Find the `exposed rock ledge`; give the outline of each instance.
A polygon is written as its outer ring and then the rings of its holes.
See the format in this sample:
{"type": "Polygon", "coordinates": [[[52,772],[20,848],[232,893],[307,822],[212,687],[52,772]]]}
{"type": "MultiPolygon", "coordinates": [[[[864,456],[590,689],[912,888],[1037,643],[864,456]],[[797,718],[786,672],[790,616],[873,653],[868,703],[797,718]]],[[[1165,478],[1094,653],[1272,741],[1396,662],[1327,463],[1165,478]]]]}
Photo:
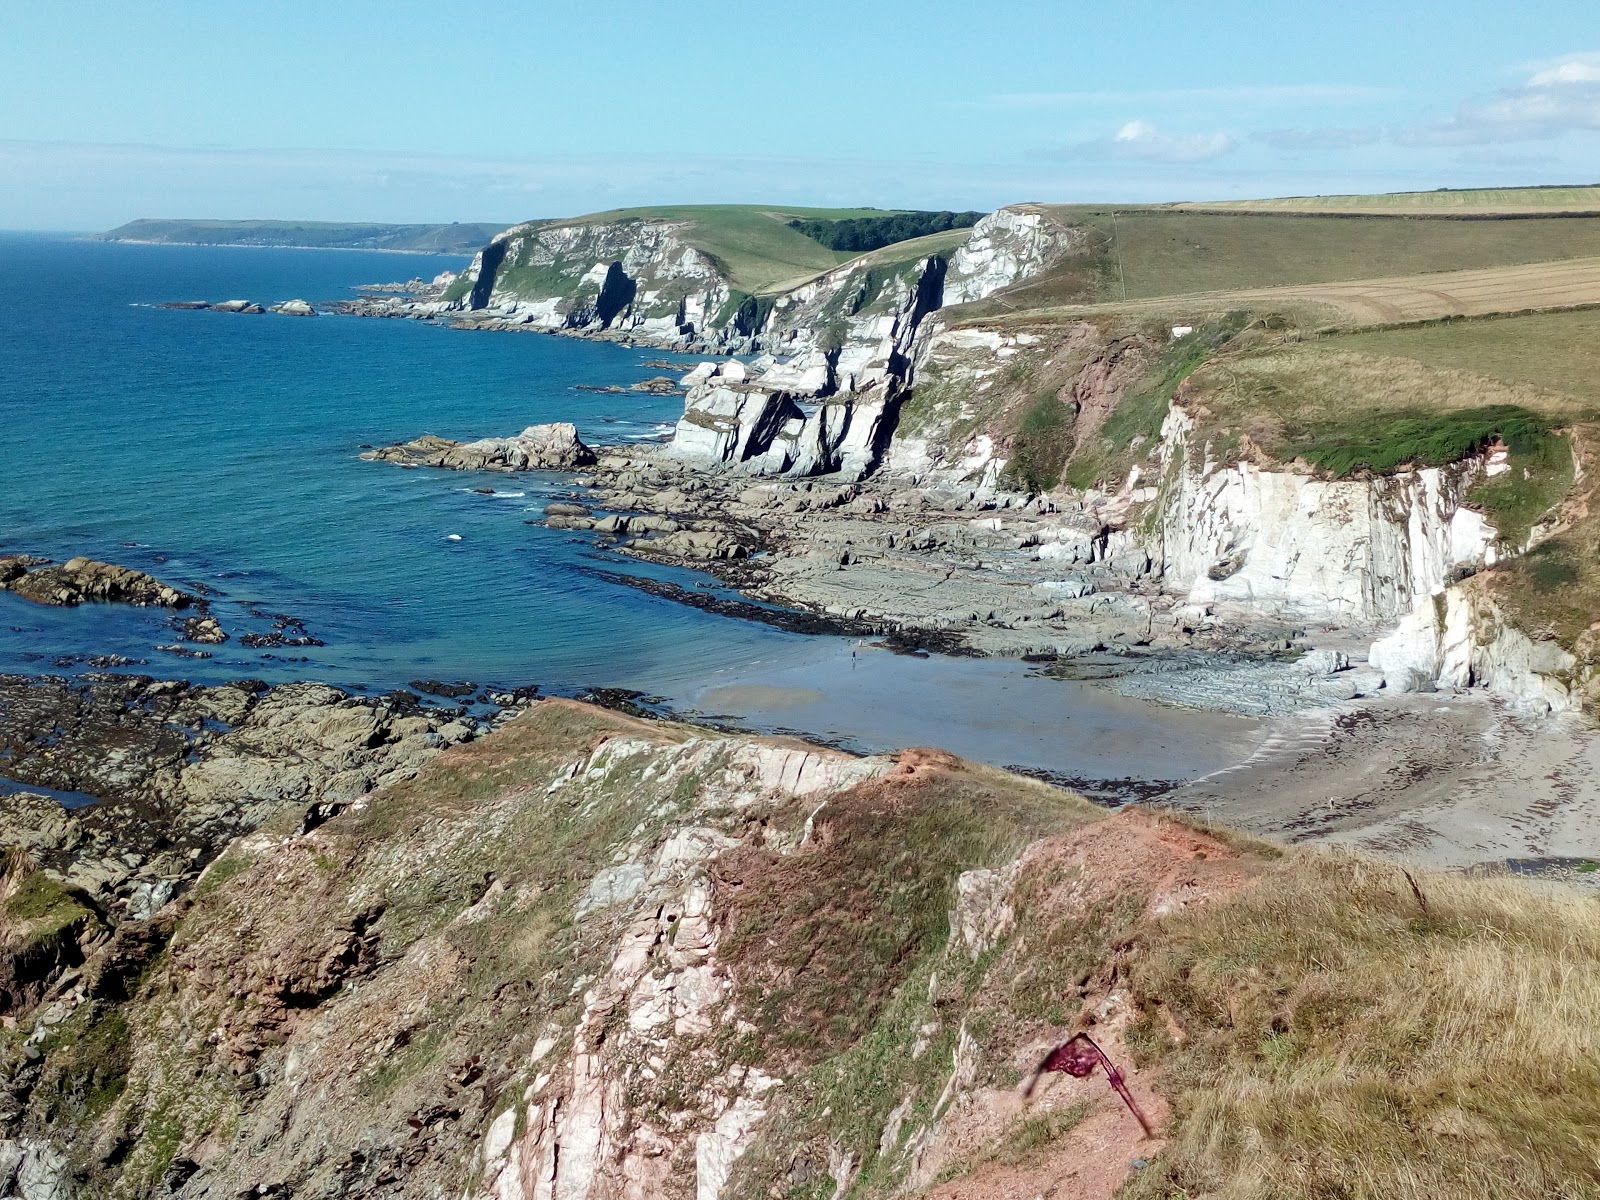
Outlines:
{"type": "Polygon", "coordinates": [[[409,442],[366,451],[359,456],[364,459],[393,462],[407,467],[426,466],[460,470],[564,470],[590,465],[597,461],[594,452],[579,439],[574,424],[562,422],[527,427],[515,437],[482,439],[470,442],[458,442],[428,434],[409,442]]]}
{"type": "Polygon", "coordinates": [[[144,572],[83,557],[75,557],[60,565],[49,565],[49,560],[26,555],[0,556],[0,589],[8,590],[37,603],[58,606],[74,606],[87,601],[117,602],[140,606],[183,608],[198,603],[198,598],[166,584],[144,572]]]}
{"type": "Polygon", "coordinates": [[[1578,659],[1554,641],[1533,639],[1510,624],[1498,607],[1471,580],[1419,601],[1414,610],[1401,619],[1396,630],[1372,644],[1369,663],[1383,674],[1387,689],[1402,692],[1454,691],[1480,685],[1508,700],[1517,710],[1537,714],[1555,713],[1581,707],[1584,680],[1575,678],[1578,659]]]}

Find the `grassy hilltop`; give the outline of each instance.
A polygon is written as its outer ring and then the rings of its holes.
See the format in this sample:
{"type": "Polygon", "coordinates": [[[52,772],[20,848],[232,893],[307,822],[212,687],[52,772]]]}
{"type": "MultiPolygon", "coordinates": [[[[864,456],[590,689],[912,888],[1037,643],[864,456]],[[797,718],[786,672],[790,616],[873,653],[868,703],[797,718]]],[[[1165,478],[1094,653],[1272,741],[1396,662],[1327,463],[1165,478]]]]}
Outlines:
{"type": "Polygon", "coordinates": [[[887,227],[894,242],[871,237],[881,245],[910,244],[904,233],[918,233],[919,225],[938,224],[934,217],[968,218],[968,224],[928,235],[930,245],[943,249],[961,243],[977,213],[952,214],[866,208],[823,208],[753,205],[669,205],[614,209],[543,223],[548,228],[655,220],[679,222],[681,239],[717,261],[734,287],[753,295],[766,294],[846,262],[869,250],[835,249],[813,234],[828,238],[831,226],[846,225],[871,232],[873,226],[887,227]]]}
{"type": "Polygon", "coordinates": [[[1600,1069],[1593,1012],[1600,999],[1600,907],[1512,880],[1416,871],[1348,853],[1284,848],[1136,807],[1110,814],[1063,790],[929,750],[905,750],[892,766],[548,700],[484,739],[456,748],[304,834],[293,810],[230,848],[152,928],[106,937],[96,916],[14,854],[0,874],[0,964],[17,969],[84,934],[83,1001],[32,1041],[34,1000],[0,1036],[0,1067],[22,1126],[63,1135],[85,1194],[235,1196],[277,1179],[284,1195],[484,1195],[515,1134],[546,1179],[616,1178],[628,1142],[584,1143],[577,1113],[585,1096],[604,1094],[607,1118],[651,1134],[643,1160],[666,1171],[656,1195],[687,1197],[729,1080],[779,1078],[721,1195],[797,1200],[1111,1195],[1137,1200],[1210,1197],[1447,1200],[1600,1195],[1600,1069]],[[1044,1051],[1083,1028],[1124,1068],[1159,1137],[1148,1141],[1102,1078],[1048,1077],[1029,1101],[1020,1087],[1044,1051]],[[614,886],[620,864],[680,863],[632,891],[614,886]],[[792,765],[803,752],[814,774],[803,795],[773,782],[792,765]],[[647,998],[661,988],[691,1018],[657,1020],[647,998]],[[552,1121],[566,1123],[554,1150],[537,1137],[552,1121]]]}

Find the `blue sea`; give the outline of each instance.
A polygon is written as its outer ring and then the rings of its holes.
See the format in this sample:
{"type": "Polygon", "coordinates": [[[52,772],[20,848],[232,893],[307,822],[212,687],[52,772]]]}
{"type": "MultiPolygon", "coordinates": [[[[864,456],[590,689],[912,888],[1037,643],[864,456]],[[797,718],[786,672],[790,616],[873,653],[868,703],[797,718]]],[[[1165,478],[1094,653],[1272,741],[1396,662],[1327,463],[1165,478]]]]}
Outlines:
{"type": "Polygon", "coordinates": [[[358,458],[361,448],[430,433],[460,439],[509,435],[532,423],[571,419],[591,445],[660,437],[681,412],[681,397],[581,390],[654,377],[660,352],[533,333],[463,332],[419,322],[324,315],[311,318],[161,309],[168,300],[344,300],[361,284],[435,275],[465,259],[363,252],[122,245],[38,235],[0,235],[0,554],[84,555],[145,570],[176,586],[205,593],[231,640],[197,660],[158,650],[176,639],[169,612],[103,604],[49,609],[0,590],[0,672],[75,674],[106,654],[134,660],[127,670],[197,681],[316,679],[359,690],[386,690],[427,678],[567,693],[602,685],[661,694],[677,708],[827,738],[863,752],[932,744],[980,759],[1085,778],[1187,779],[1240,760],[1261,740],[1258,723],[1150,706],[1080,684],[1037,678],[1022,663],[891,656],[836,637],[798,635],[680,605],[601,577],[597,571],[658,575],[690,587],[719,588],[710,576],[629,561],[590,535],[550,530],[537,523],[546,503],[568,495],[566,476],[410,470],[358,458]],[[287,615],[324,645],[251,649],[238,635],[269,632],[287,615]]]}
{"type": "MultiPolygon", "coordinates": [[[[532,423],[572,419],[590,444],[656,436],[682,412],[680,397],[578,391],[578,385],[628,384],[663,372],[643,365],[660,353],[540,334],[466,333],[417,322],[325,315],[309,318],[160,309],[162,301],[245,298],[268,304],[300,296],[315,303],[353,297],[352,286],[460,269],[465,259],[383,253],[111,244],[0,233],[0,549],[61,559],[80,554],[146,570],[169,583],[211,593],[213,611],[230,634],[270,631],[278,614],[294,617],[325,646],[251,650],[229,641],[208,660],[179,659],[153,648],[174,641],[168,613],[107,604],[50,610],[0,591],[0,671],[39,672],[107,653],[149,661],[148,671],[196,678],[314,679],[384,689],[421,677],[553,686],[625,685],[678,676],[713,658],[759,660],[807,639],[683,607],[595,577],[586,569],[643,570],[579,537],[529,524],[563,488],[563,477],[532,472],[514,478],[398,468],[357,458],[361,447],[429,433],[463,439],[511,434],[532,423]]],[[[655,572],[693,583],[691,572],[655,572]]]]}

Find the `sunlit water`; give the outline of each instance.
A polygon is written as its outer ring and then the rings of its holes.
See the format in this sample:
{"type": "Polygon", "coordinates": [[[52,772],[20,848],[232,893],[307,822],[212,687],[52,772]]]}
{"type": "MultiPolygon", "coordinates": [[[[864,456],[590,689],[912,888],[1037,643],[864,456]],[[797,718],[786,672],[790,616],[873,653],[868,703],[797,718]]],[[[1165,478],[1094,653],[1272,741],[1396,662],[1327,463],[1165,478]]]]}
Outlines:
{"type": "Polygon", "coordinates": [[[406,320],[225,314],[157,308],[170,299],[330,300],[351,297],[353,284],[435,274],[464,260],[392,254],[115,245],[0,233],[0,550],[63,558],[81,554],[147,570],[171,584],[211,594],[214,614],[235,637],[201,661],[157,650],[175,639],[168,613],[109,604],[53,610],[0,591],[0,672],[84,671],[91,656],[118,655],[147,663],[128,669],[201,681],[316,678],[349,687],[388,689],[421,677],[567,690],[600,685],[641,687],[694,707],[717,685],[707,711],[834,738],[866,751],[910,743],[943,744],[975,756],[1091,776],[1188,777],[1235,761],[1255,735],[1253,723],[1222,737],[1214,719],[1116,701],[1102,693],[1026,676],[1017,664],[851,658],[844,639],[794,635],[664,601],[594,575],[594,568],[665,575],[692,586],[715,586],[706,576],[619,560],[592,539],[531,524],[566,485],[561,474],[486,475],[402,468],[358,459],[360,448],[432,432],[458,439],[507,434],[534,423],[571,419],[591,444],[655,437],[681,413],[681,397],[579,391],[579,385],[628,384],[662,372],[644,364],[660,352],[537,334],[467,333],[406,320]],[[269,630],[277,613],[296,617],[324,646],[251,650],[236,635],[269,630]],[[818,687],[823,700],[768,713],[758,692],[726,691],[733,683],[818,687]],[[726,697],[751,696],[742,713],[726,697]]]}
{"type": "Polygon", "coordinates": [[[359,448],[431,432],[461,438],[509,434],[535,422],[572,419],[589,442],[654,436],[682,411],[677,396],[593,394],[574,385],[625,384],[661,373],[642,364],[659,353],[552,336],[468,334],[409,321],[238,315],[151,307],[169,299],[348,299],[352,284],[435,273],[462,260],[390,254],[113,245],[0,234],[0,417],[0,550],[63,558],[79,553],[147,570],[174,585],[215,590],[214,610],[229,632],[266,631],[277,613],[295,616],[326,646],[253,651],[230,642],[205,661],[176,659],[153,648],[174,639],[165,613],[102,604],[55,611],[0,592],[0,670],[35,671],[84,655],[120,654],[190,678],[316,678],[386,688],[426,674],[498,683],[604,684],[676,674],[711,658],[761,658],[804,640],[664,602],[584,572],[604,564],[588,541],[529,524],[564,482],[559,475],[479,476],[360,461],[359,448]]]}

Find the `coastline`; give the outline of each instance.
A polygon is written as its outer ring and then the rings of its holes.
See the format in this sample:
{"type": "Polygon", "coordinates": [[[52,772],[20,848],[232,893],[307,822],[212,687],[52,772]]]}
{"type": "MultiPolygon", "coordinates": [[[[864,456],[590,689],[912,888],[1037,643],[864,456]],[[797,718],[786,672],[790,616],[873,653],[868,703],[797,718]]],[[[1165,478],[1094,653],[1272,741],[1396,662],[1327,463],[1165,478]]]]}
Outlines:
{"type": "Polygon", "coordinates": [[[171,246],[213,249],[325,251],[403,255],[471,260],[472,254],[468,252],[440,251],[346,246],[268,245],[241,243],[176,241],[118,238],[112,239],[91,235],[67,234],[67,240],[110,245],[171,246]]]}

